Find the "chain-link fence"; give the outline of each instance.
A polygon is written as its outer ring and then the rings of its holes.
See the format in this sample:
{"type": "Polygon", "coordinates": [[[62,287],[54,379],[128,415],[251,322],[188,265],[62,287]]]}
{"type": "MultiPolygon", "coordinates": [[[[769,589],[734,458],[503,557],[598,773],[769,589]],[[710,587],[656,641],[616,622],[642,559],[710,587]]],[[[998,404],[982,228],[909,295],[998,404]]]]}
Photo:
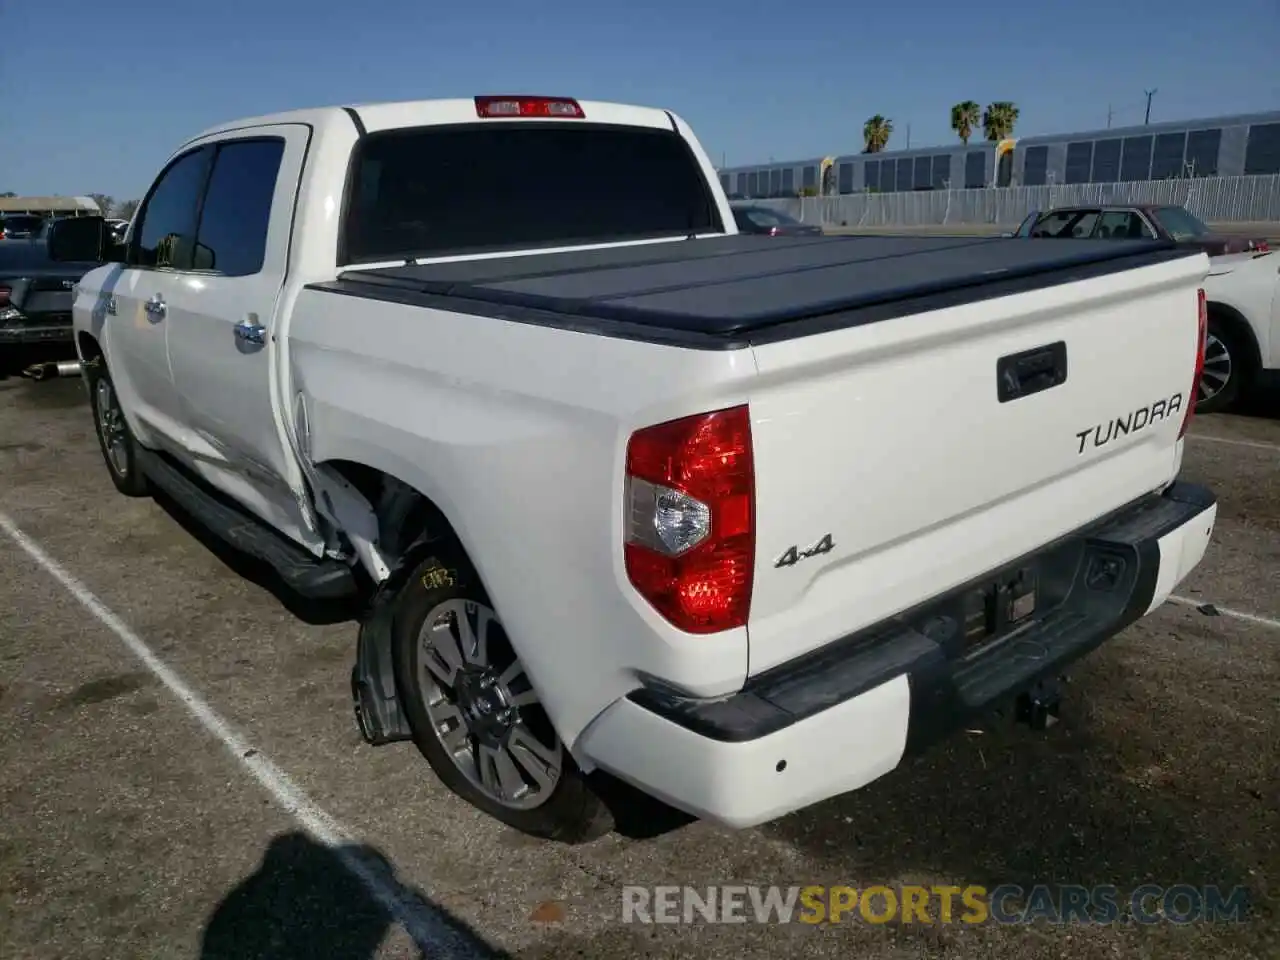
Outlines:
{"type": "Polygon", "coordinates": [[[1062,206],[1089,204],[1179,204],[1207,222],[1245,222],[1280,221],[1280,175],[1270,175],[1111,183],[1101,183],[960,190],[857,194],[796,199],[751,201],[779,209],[803,220],[828,226],[873,227],[979,224],[1010,226],[1020,223],[1030,211],[1062,206]]]}

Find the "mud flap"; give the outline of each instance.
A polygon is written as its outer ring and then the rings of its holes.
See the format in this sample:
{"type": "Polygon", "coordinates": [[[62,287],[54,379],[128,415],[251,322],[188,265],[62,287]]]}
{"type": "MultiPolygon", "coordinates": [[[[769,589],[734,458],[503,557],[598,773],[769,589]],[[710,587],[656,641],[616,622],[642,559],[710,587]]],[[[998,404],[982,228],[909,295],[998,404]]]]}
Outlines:
{"type": "Polygon", "coordinates": [[[399,594],[410,574],[432,551],[436,538],[424,535],[410,545],[387,578],[378,588],[360,625],[355,666],[351,675],[351,689],[356,722],[366,743],[375,746],[412,739],[412,733],[400,703],[392,653],[392,631],[399,594]]]}
{"type": "Polygon", "coordinates": [[[391,626],[393,621],[394,591],[388,591],[386,583],[375,597],[368,614],[361,624],[358,637],[356,663],[351,673],[351,690],[356,721],[365,742],[374,746],[411,739],[411,734],[399,702],[391,653],[391,626]]]}

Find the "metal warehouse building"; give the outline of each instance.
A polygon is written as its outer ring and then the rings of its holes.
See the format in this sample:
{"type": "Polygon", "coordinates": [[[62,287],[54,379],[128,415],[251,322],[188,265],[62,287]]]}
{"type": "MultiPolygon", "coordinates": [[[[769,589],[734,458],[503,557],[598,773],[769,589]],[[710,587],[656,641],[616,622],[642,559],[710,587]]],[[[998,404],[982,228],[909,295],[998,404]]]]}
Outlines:
{"type": "Polygon", "coordinates": [[[25,214],[67,216],[94,215],[101,213],[95,201],[88,197],[36,196],[26,197],[0,197],[0,214],[25,214]]]}
{"type": "Polygon", "coordinates": [[[731,198],[780,198],[815,192],[828,195],[869,191],[882,192],[1135,181],[1280,173],[1280,111],[1054,135],[978,142],[951,146],[816,158],[802,161],[721,169],[720,182],[731,198]]]}

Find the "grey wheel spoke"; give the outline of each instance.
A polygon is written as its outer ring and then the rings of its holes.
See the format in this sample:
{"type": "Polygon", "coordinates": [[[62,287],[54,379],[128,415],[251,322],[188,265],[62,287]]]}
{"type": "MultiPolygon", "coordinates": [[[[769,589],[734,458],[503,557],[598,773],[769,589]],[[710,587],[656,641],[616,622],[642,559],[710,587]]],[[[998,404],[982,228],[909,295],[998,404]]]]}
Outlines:
{"type": "Polygon", "coordinates": [[[498,679],[504,694],[510,705],[518,708],[536,705],[540,702],[526,674],[520,661],[515,661],[502,674],[498,679]]]}
{"type": "Polygon", "coordinates": [[[462,654],[468,664],[479,666],[488,666],[488,637],[490,628],[495,619],[493,612],[486,607],[468,604],[457,618],[460,645],[462,654]],[[474,613],[474,625],[471,621],[474,613]]]}
{"type": "Polygon", "coordinates": [[[492,747],[484,746],[479,749],[482,780],[499,799],[511,801],[518,799],[529,790],[510,752],[504,747],[492,747]]]}
{"type": "Polygon", "coordinates": [[[439,680],[450,687],[454,685],[458,671],[463,667],[463,661],[460,647],[452,629],[451,618],[447,616],[429,625],[424,661],[424,666],[439,680]]]}
{"type": "Polygon", "coordinates": [[[516,800],[529,791],[529,787],[516,764],[516,760],[508,749],[500,745],[498,749],[489,750],[493,755],[493,764],[494,770],[498,777],[498,785],[502,790],[502,796],[504,800],[516,800]]]}
{"type": "Polygon", "coordinates": [[[443,746],[452,755],[456,756],[469,749],[470,745],[469,732],[461,712],[456,706],[443,700],[433,710],[435,723],[443,746]]]}
{"type": "Polygon", "coordinates": [[[508,749],[523,769],[527,771],[542,790],[550,791],[558,780],[560,775],[560,761],[559,752],[551,750],[537,740],[525,726],[519,725],[512,730],[508,743],[508,749]]]}

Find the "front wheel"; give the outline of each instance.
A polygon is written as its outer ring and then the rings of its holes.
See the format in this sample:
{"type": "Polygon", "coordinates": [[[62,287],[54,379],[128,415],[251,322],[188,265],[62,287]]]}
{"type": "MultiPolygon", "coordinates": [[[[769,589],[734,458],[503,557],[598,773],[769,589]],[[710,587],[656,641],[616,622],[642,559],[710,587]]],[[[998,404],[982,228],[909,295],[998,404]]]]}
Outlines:
{"type": "Polygon", "coordinates": [[[111,378],[103,358],[99,358],[88,367],[87,377],[95,429],[101,450],[113,483],[120,493],[133,497],[142,497],[148,494],[148,484],[145,476],[137,466],[137,442],[127,423],[111,378]]]}
{"type": "Polygon", "coordinates": [[[407,581],[397,602],[392,643],[399,692],[415,743],[440,780],[456,794],[507,825],[534,836],[577,844],[610,831],[612,819],[557,735],[476,574],[459,546],[450,546],[419,564],[407,581]]]}

